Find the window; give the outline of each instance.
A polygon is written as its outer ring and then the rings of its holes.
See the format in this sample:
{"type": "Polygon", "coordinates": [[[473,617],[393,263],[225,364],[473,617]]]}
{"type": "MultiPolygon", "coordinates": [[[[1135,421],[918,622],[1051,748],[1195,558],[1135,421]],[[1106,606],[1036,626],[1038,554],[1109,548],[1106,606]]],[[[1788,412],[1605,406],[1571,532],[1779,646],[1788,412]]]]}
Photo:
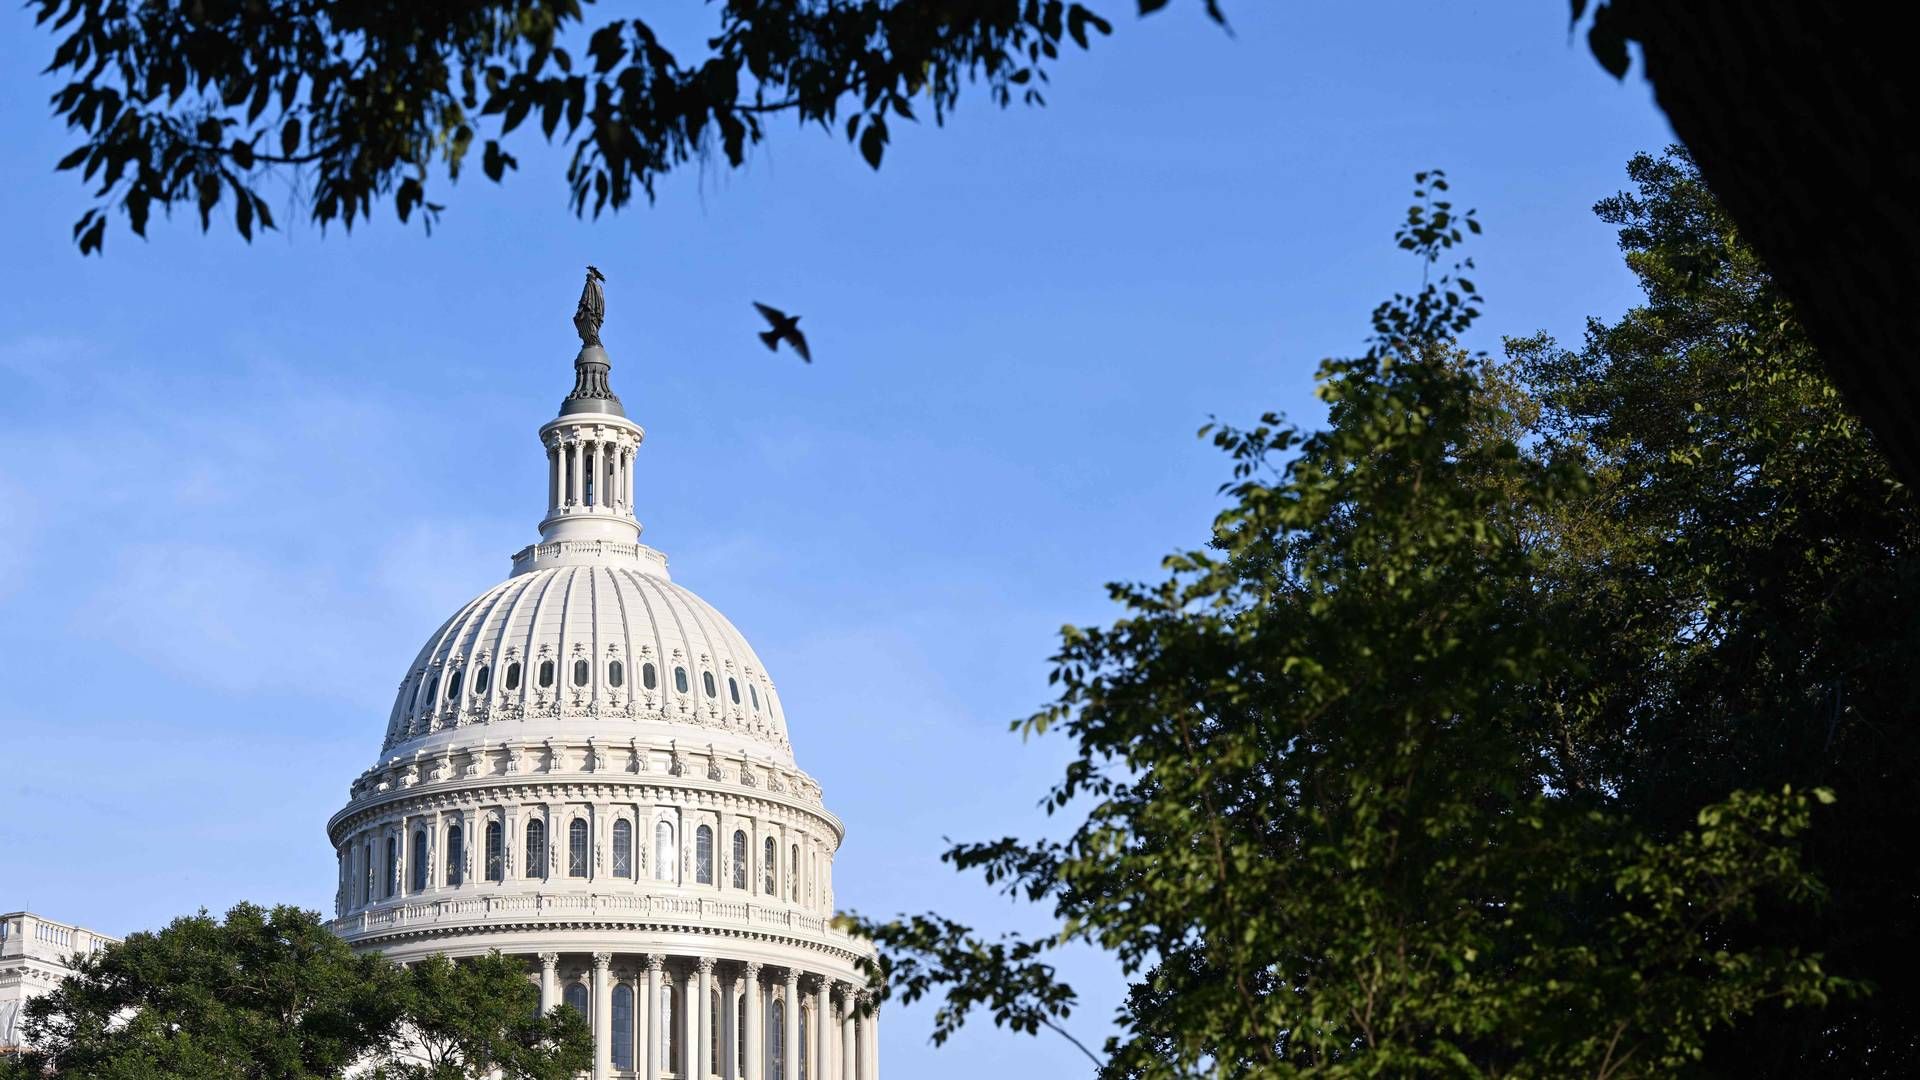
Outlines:
{"type": "Polygon", "coordinates": [[[424,692],[426,684],[425,673],[420,671],[416,676],[412,701],[412,707],[416,709],[420,707],[425,696],[424,692]]]}
{"type": "Polygon", "coordinates": [[[447,835],[447,856],[445,878],[449,886],[458,886],[463,884],[464,859],[465,859],[463,829],[458,825],[451,825],[447,835]]]}
{"type": "Polygon", "coordinates": [[[388,835],[385,840],[385,856],[383,882],[381,891],[383,898],[391,898],[394,892],[396,873],[399,856],[397,836],[388,835]]]}
{"type": "Polygon", "coordinates": [[[662,983],[659,1013],[660,1026],[658,1047],[660,1070],[669,1072],[673,1070],[673,1051],[676,1040],[675,1035],[678,1026],[674,1022],[673,1008],[674,992],[670,983],[662,983]]]}
{"type": "Polygon", "coordinates": [[[585,985],[578,983],[572,983],[565,987],[563,994],[563,1003],[568,1007],[575,1009],[579,1015],[590,1023],[588,1008],[589,1004],[589,996],[588,989],[585,985]]]}
{"type": "Polygon", "coordinates": [[[428,886],[429,870],[427,855],[427,835],[424,829],[417,829],[413,834],[411,856],[412,879],[411,887],[414,892],[424,892],[428,886]]]}
{"type": "Polygon", "coordinates": [[[484,696],[488,691],[490,684],[490,665],[482,664],[476,670],[472,688],[472,693],[476,696],[484,696]]]}
{"type": "Polygon", "coordinates": [[[609,666],[608,680],[610,686],[617,689],[624,685],[624,667],[622,662],[614,659],[609,666]]]}
{"type": "Polygon", "coordinates": [[[459,700],[462,677],[462,672],[456,669],[449,676],[447,684],[447,699],[457,705],[459,700]]]}
{"type": "Polygon", "coordinates": [[[739,694],[737,681],[734,677],[729,676],[727,681],[731,702],[736,705],[741,704],[741,698],[739,694]]]}
{"type": "Polygon", "coordinates": [[[364,870],[364,880],[362,884],[362,904],[371,904],[374,894],[374,881],[376,874],[372,846],[369,842],[363,845],[362,857],[364,870]]]}
{"type": "Polygon", "coordinates": [[[577,687],[586,686],[590,680],[591,666],[586,659],[577,659],[573,666],[573,684],[577,687]]]}
{"type": "Polygon", "coordinates": [[[654,876],[656,880],[672,882],[677,880],[678,861],[673,828],[669,822],[657,822],[655,833],[655,857],[654,876]]]}
{"type": "Polygon", "coordinates": [[[721,999],[718,989],[714,989],[710,995],[706,1025],[710,1035],[709,1060],[713,1063],[714,1072],[723,1072],[721,1066],[722,1060],[720,1037],[721,999]]]}
{"type": "Polygon", "coordinates": [[[749,692],[752,706],[755,711],[759,711],[760,703],[757,691],[757,687],[750,683],[749,686],[749,692]]]}
{"type": "Polygon", "coordinates": [[[717,696],[716,684],[712,672],[703,672],[702,676],[704,689],[707,697],[712,698],[717,696]]]}
{"type": "Polygon", "coordinates": [[[642,665],[642,677],[643,689],[652,690],[657,687],[657,675],[655,665],[649,662],[642,665]]]}
{"type": "Polygon", "coordinates": [[[736,1064],[735,1075],[745,1075],[747,1059],[745,1033],[747,1024],[746,999],[744,995],[736,1001],[737,1006],[735,1024],[735,1030],[738,1036],[736,1048],[736,1064]]]}
{"type": "Polygon", "coordinates": [[[431,711],[437,704],[438,674],[428,678],[426,691],[424,698],[426,708],[431,711]]]}
{"type": "Polygon", "coordinates": [[[569,876],[583,878],[588,876],[588,822],[577,818],[569,824],[568,853],[569,876]]]}
{"type": "Polygon", "coordinates": [[[689,688],[688,679],[685,667],[676,666],[674,670],[674,678],[676,690],[681,693],[686,693],[689,688]]]}
{"type": "Polygon", "coordinates": [[[505,673],[503,688],[508,691],[515,691],[519,689],[521,677],[521,665],[517,660],[508,664],[505,673]]]}
{"type": "Polygon", "coordinates": [[[771,836],[764,839],[763,850],[764,893],[770,896],[775,895],[776,861],[777,857],[775,842],[771,836]]]}
{"type": "Polygon", "coordinates": [[[618,1070],[631,1071],[634,1067],[634,996],[632,988],[623,984],[614,987],[611,998],[611,1013],[612,1041],[611,1054],[613,1067],[618,1070]]]}
{"type": "Polygon", "coordinates": [[[813,1042],[811,1030],[812,1011],[802,1008],[799,1017],[799,1042],[797,1049],[799,1080],[811,1080],[809,1066],[809,1049],[813,1042]]]}
{"type": "Polygon", "coordinates": [[[492,882],[503,882],[505,873],[503,826],[499,821],[488,822],[485,833],[485,880],[492,882]]]}
{"type": "Polygon", "coordinates": [[[538,670],[538,683],[541,688],[550,688],[553,684],[555,676],[555,666],[553,660],[543,660],[540,664],[538,670]]]}
{"type": "Polygon", "coordinates": [[[528,821],[525,832],[525,875],[529,877],[543,877],[546,869],[546,839],[544,821],[537,819],[528,821]]]}
{"type": "Polygon", "coordinates": [[[733,887],[744,890],[748,888],[749,861],[747,836],[744,831],[737,830],[733,835],[732,848],[733,865],[732,869],[733,887]]]}
{"type": "Polygon", "coordinates": [[[790,848],[790,871],[788,881],[789,900],[797,903],[799,899],[799,848],[797,844],[790,848]]]}
{"type": "Polygon", "coordinates": [[[713,830],[707,825],[701,824],[696,831],[695,870],[697,883],[713,885],[713,830]]]}
{"type": "Polygon", "coordinates": [[[632,825],[627,821],[622,819],[615,822],[613,828],[613,873],[615,877],[632,878],[632,825]]]}
{"type": "Polygon", "coordinates": [[[777,998],[771,1001],[768,1011],[767,1046],[767,1076],[779,1076],[783,1074],[785,1042],[784,1023],[784,1002],[777,998]]]}

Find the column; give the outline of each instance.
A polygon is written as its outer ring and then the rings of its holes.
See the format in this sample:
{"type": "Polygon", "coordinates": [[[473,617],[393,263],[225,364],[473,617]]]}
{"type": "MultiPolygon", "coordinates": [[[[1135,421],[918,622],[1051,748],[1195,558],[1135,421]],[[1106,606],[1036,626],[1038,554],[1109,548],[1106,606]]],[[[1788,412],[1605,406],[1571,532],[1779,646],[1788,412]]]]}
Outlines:
{"type": "Polygon", "coordinates": [[[721,1063],[718,1071],[723,1080],[740,1080],[739,1058],[740,1032],[738,1025],[738,1014],[737,997],[740,991],[739,976],[737,970],[730,967],[721,980],[721,1012],[718,1023],[720,1036],[721,1063]]]}
{"type": "Polygon", "coordinates": [[[608,952],[595,952],[592,958],[592,1013],[591,1022],[594,1047],[593,1070],[594,1080],[608,1080],[611,1073],[611,989],[609,972],[612,954],[608,952]]]}
{"type": "Polygon", "coordinates": [[[543,1016],[552,1010],[558,1003],[559,997],[557,971],[558,953],[544,952],[537,955],[541,966],[540,993],[540,1011],[543,1016]]]}
{"type": "Polygon", "coordinates": [[[800,974],[796,968],[787,967],[784,984],[785,1000],[783,1008],[783,1067],[781,1080],[798,1080],[800,1013],[798,983],[800,974]]]}
{"type": "Polygon", "coordinates": [[[628,507],[632,507],[634,501],[635,483],[633,468],[637,447],[629,447],[626,453],[627,464],[625,493],[628,507]]]}
{"type": "Polygon", "coordinates": [[[560,444],[556,441],[549,449],[549,467],[548,471],[549,487],[548,513],[560,507],[563,486],[562,465],[564,454],[560,444]]]}
{"type": "Polygon", "coordinates": [[[855,1069],[858,1058],[856,1046],[856,1029],[858,1001],[853,986],[842,983],[842,1007],[840,1074],[838,1080],[857,1080],[855,1069]]]}
{"type": "Polygon", "coordinates": [[[713,1057],[716,1028],[718,1017],[712,1014],[714,958],[710,957],[700,957],[697,962],[698,980],[698,1005],[695,1014],[699,1019],[696,1029],[698,1034],[695,1058],[700,1065],[696,1077],[705,1078],[717,1071],[713,1057]]]}
{"type": "Polygon", "coordinates": [[[809,1046],[809,1080],[825,1080],[832,1075],[829,1071],[830,1049],[829,1018],[831,1014],[831,1006],[828,981],[822,976],[814,976],[811,987],[814,1004],[814,1023],[809,1046]]]}
{"type": "Polygon", "coordinates": [[[660,1068],[661,1022],[659,1010],[662,972],[665,958],[659,954],[649,954],[646,958],[645,1003],[640,1012],[645,1018],[643,1041],[638,1048],[643,1062],[641,1071],[646,1080],[659,1080],[660,1068]]]}
{"type": "Polygon", "coordinates": [[[590,488],[583,490],[583,498],[590,489],[592,505],[597,509],[604,505],[606,497],[603,462],[602,442],[596,440],[590,443],[591,448],[589,452],[588,465],[591,471],[591,479],[590,488]]]}
{"type": "Polygon", "coordinates": [[[745,1003],[746,1023],[746,1059],[745,1080],[764,1080],[764,1057],[761,1034],[763,1010],[758,979],[761,968],[760,963],[750,962],[745,965],[746,991],[745,1003]]]}
{"type": "Polygon", "coordinates": [[[877,1080],[878,1074],[877,1062],[878,1050],[877,1025],[880,1002],[874,999],[871,1012],[861,1019],[860,1080],[877,1080]]]}

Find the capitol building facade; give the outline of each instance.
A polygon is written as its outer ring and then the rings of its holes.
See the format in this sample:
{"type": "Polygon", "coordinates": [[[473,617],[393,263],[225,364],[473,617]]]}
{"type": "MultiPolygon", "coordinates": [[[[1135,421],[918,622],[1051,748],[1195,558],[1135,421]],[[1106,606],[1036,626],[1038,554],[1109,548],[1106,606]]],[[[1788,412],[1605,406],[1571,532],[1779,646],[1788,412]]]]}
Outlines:
{"type": "Polygon", "coordinates": [[[400,962],[436,953],[457,957],[495,951],[525,957],[545,1008],[574,1006],[593,1030],[595,1080],[878,1080],[877,1019],[860,964],[873,948],[834,927],[833,860],[845,833],[814,780],[797,765],[779,692],[751,645],[720,612],[670,578],[664,554],[642,544],[634,512],[636,456],[645,437],[608,384],[609,359],[598,338],[604,300],[592,271],[575,320],[582,342],[572,391],[541,431],[548,499],[537,542],[513,555],[511,576],[461,607],[426,642],[402,677],[377,761],[352,782],[349,802],[326,823],[339,868],[332,929],[357,949],[377,950],[400,962]]]}

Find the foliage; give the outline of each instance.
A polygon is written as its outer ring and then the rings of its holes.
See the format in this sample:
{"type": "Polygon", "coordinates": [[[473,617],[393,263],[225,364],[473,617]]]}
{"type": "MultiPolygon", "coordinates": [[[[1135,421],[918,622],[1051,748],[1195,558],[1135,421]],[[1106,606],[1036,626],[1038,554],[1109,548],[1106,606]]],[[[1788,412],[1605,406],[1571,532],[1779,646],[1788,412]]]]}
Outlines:
{"type": "Polygon", "coordinates": [[[396,972],[394,992],[403,1018],[397,1039],[388,1043],[374,1077],[384,1080],[569,1080],[592,1068],[592,1042],[588,1025],[575,1009],[559,1008],[540,1016],[537,989],[527,980],[524,962],[493,952],[486,956],[455,961],[437,955],[410,964],[396,972]]]}
{"type": "MultiPolygon", "coordinates": [[[[143,236],[152,211],[192,205],[206,230],[217,207],[228,201],[240,235],[275,226],[263,187],[288,169],[315,222],[351,224],[388,199],[403,222],[419,211],[429,227],[443,207],[428,194],[439,169],[452,183],[477,150],[483,172],[496,182],[518,165],[505,140],[528,119],[573,146],[568,178],[575,213],[621,208],[675,167],[718,149],[734,167],[780,115],[844,135],[876,169],[890,138],[889,122],[917,120],[919,108],[941,122],[968,83],[981,82],[997,104],[1041,104],[1051,65],[1069,42],[1083,49],[1112,28],[1108,20],[1072,0],[724,0],[702,56],[677,57],[648,20],[626,17],[589,23],[581,0],[488,0],[478,3],[371,4],[360,0],[201,0],[128,4],[99,0],[31,0],[39,21],[60,36],[48,70],[70,79],[53,97],[54,110],[83,140],[58,165],[99,184],[73,233],[83,252],[100,250],[110,213],[116,210],[143,236]]],[[[1168,0],[1136,0],[1142,15],[1162,8],[1168,0]]],[[[1224,19],[1214,0],[1204,0],[1211,17],[1224,19]]]]}
{"type": "MultiPolygon", "coordinates": [[[[1044,805],[1079,818],[1065,839],[958,844],[944,858],[1007,892],[1050,906],[1059,928],[1046,938],[992,940],[937,915],[849,921],[883,946],[879,977],[908,1001],[939,991],[936,1042],[981,1006],[1018,1031],[1060,1025],[1078,1000],[1049,964],[1051,951],[1078,942],[1112,955],[1132,980],[1100,1062],[1103,1076],[1655,1076],[1693,1067],[1715,1038],[1763,1010],[1811,1010],[1857,989],[1822,966],[1819,938],[1771,938],[1757,929],[1768,917],[1816,909],[1825,892],[1801,852],[1829,790],[1730,768],[1693,787],[1672,816],[1649,815],[1636,769],[1597,774],[1587,759],[1624,754],[1643,734],[1602,725],[1596,703],[1622,697],[1649,640],[1612,637],[1631,610],[1593,611],[1618,598],[1584,591],[1583,565],[1635,575],[1611,562],[1614,532],[1582,529],[1624,477],[1570,448],[1565,394],[1525,383],[1525,365],[1500,365],[1455,348],[1480,299],[1455,272],[1380,307],[1367,355],[1322,366],[1330,426],[1308,436],[1268,415],[1255,428],[1210,431],[1235,468],[1209,548],[1170,556],[1166,582],[1109,587],[1127,614],[1110,627],[1067,627],[1054,662],[1059,701],[1016,727],[1070,738],[1075,754],[1044,805]]],[[[1440,177],[1427,176],[1399,240],[1431,267],[1462,238],[1440,177]]]]}
{"type": "Polygon", "coordinates": [[[202,912],[74,960],[74,973],[27,1007],[27,1042],[36,1049],[11,1064],[17,1076],[87,1077],[98,1080],[301,1080],[339,1077],[372,1062],[378,1075],[413,1080],[560,1080],[585,1067],[590,1055],[584,1024],[565,1009],[548,1018],[537,1017],[537,994],[516,962],[496,955],[455,964],[434,958],[406,970],[376,955],[356,955],[311,912],[284,905],[267,909],[243,902],[218,921],[202,912]]]}

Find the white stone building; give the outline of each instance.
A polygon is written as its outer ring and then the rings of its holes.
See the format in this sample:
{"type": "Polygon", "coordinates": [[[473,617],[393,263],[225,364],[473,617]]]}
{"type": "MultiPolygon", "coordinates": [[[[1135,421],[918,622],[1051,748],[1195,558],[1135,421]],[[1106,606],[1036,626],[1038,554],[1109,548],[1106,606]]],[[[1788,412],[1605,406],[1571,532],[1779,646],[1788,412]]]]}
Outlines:
{"type": "Polygon", "coordinates": [[[797,766],[778,689],[749,644],[722,614],[669,577],[665,555],[639,542],[634,461],[644,436],[608,385],[608,358],[597,337],[603,300],[593,272],[575,322],[582,340],[573,390],[539,433],[547,459],[547,507],[536,542],[513,555],[511,576],[465,605],[429,638],[402,678],[378,762],[352,783],[350,801],[326,826],[339,862],[334,930],[354,946],[404,961],[428,954],[521,954],[538,974],[543,1005],[579,1007],[594,1031],[594,1079],[878,1080],[875,1015],[860,1016],[866,979],[855,964],[872,946],[833,928],[832,864],[844,833],[814,780],[797,766]]]}
{"type": "Polygon", "coordinates": [[[25,1006],[29,1000],[53,990],[71,970],[67,961],[76,954],[89,954],[119,940],[81,927],[54,922],[25,911],[0,914],[0,1055],[20,1049],[24,1042],[25,1006]]]}

